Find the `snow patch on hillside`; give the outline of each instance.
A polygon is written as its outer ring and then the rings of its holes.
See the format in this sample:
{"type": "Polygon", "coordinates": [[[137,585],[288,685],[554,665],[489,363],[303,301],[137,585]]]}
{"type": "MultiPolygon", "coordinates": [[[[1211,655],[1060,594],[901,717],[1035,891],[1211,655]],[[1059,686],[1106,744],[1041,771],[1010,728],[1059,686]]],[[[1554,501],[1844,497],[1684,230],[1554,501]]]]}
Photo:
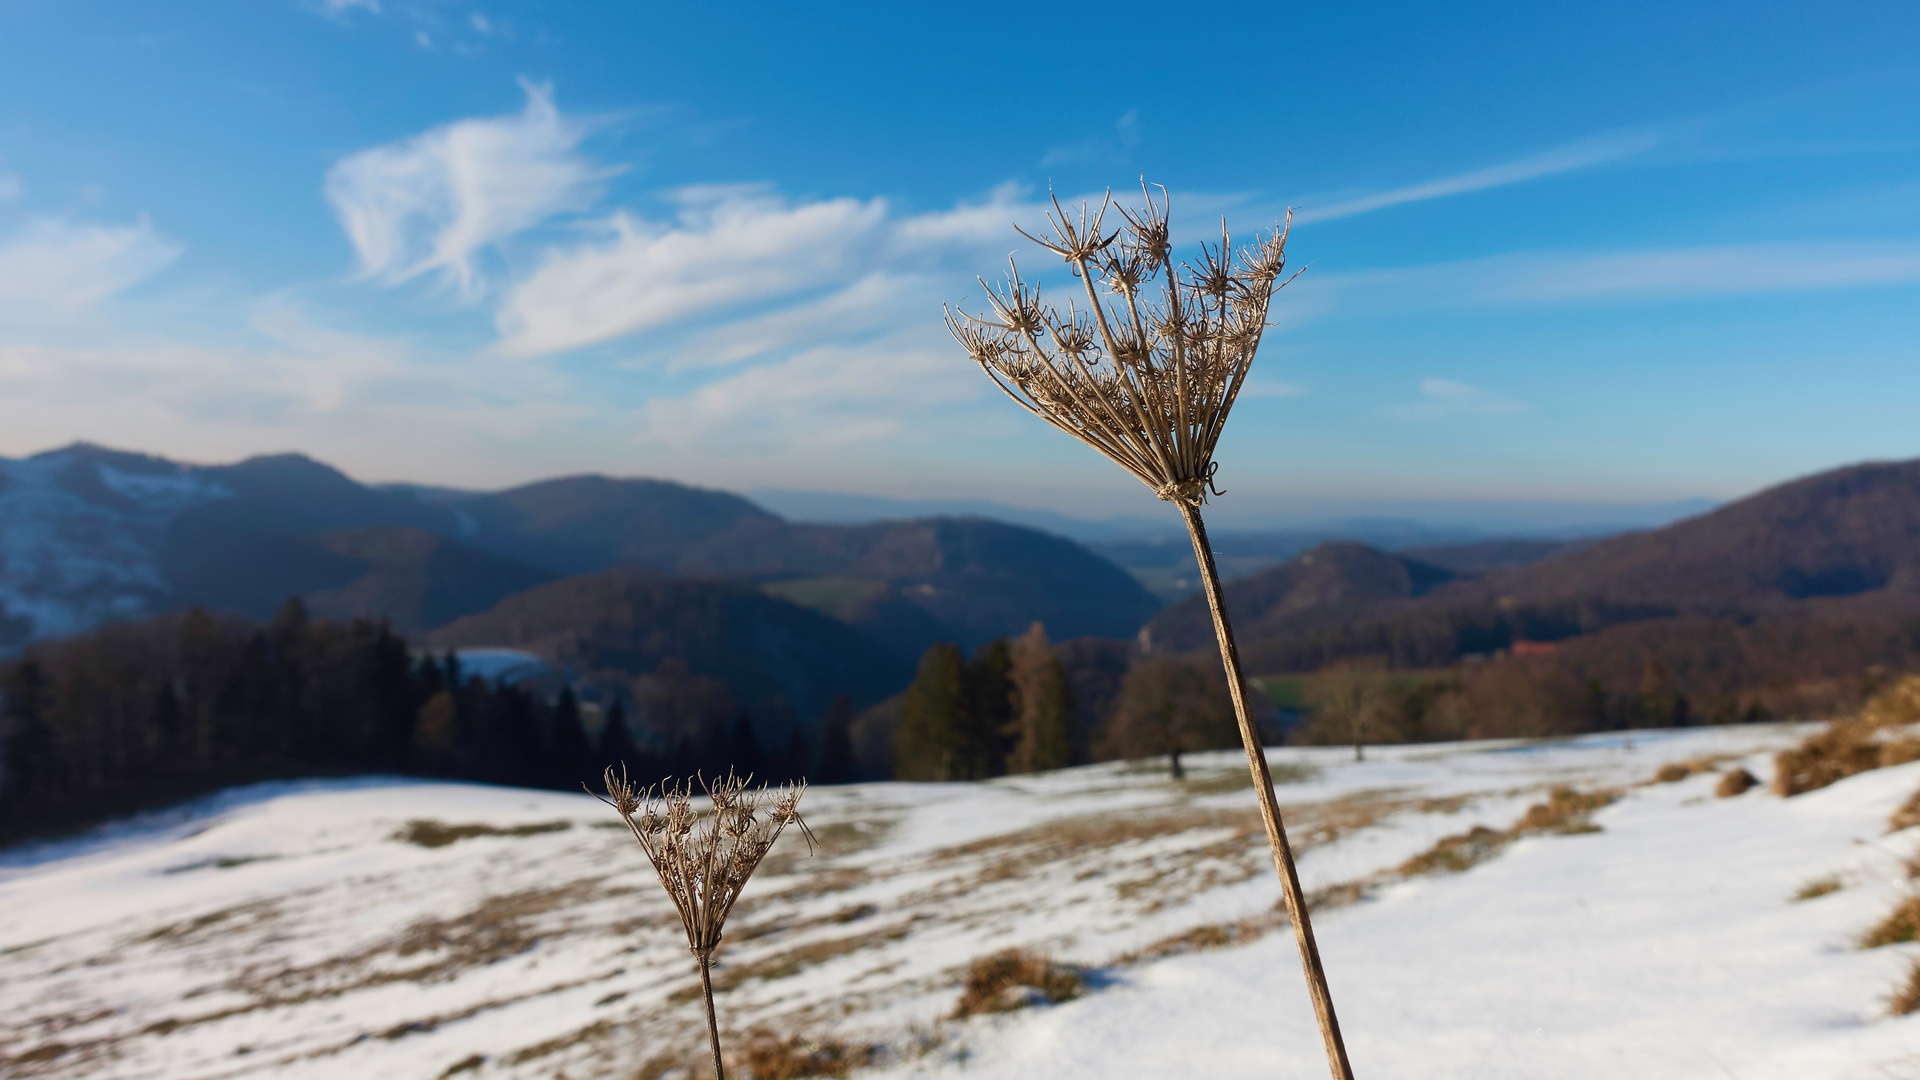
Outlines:
{"type": "Polygon", "coordinates": [[[31,640],[80,633],[107,621],[147,614],[168,588],[158,562],[167,527],[181,510],[233,494],[228,489],[194,470],[182,467],[162,472],[130,472],[84,458],[69,449],[18,460],[0,459],[0,654],[31,640]]]}

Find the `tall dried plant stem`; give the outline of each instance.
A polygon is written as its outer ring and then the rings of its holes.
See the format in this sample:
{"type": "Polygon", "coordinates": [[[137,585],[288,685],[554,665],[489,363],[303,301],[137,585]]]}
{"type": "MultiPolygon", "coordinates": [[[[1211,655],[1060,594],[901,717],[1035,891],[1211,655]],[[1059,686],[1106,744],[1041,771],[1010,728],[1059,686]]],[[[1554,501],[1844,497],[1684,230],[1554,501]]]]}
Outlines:
{"type": "Polygon", "coordinates": [[[711,959],[710,954],[701,954],[698,959],[712,1051],[717,1080],[725,1080],[725,1075],[717,1026],[716,1012],[714,1004],[710,971],[711,959]]]}
{"type": "Polygon", "coordinates": [[[1178,504],[1192,541],[1213,619],[1226,677],[1276,870],[1280,878],[1294,935],[1333,1075],[1338,1080],[1354,1080],[1291,848],[1283,823],[1265,752],[1248,708],[1236,643],[1223,600],[1217,569],[1201,514],[1195,505],[1178,504]]]}
{"type": "Polygon", "coordinates": [[[1285,249],[1290,223],[1237,248],[1223,226],[1218,244],[1202,244],[1195,259],[1176,265],[1172,258],[1165,189],[1158,203],[1143,179],[1144,207],[1119,207],[1124,226],[1105,226],[1111,195],[1096,210],[1084,204],[1076,218],[1055,199],[1047,232],[1022,234],[1068,264],[1087,305],[1049,306],[1011,263],[1005,284],[987,288],[988,315],[947,312],[948,330],[997,386],[1022,407],[1121,465],[1162,499],[1178,506],[1191,534],[1213,616],[1229,687],[1334,1080],[1353,1079],[1262,747],[1248,710],[1237,651],[1221,597],[1219,578],[1199,510],[1214,491],[1214,450],[1264,334],[1271,297],[1288,282],[1285,249]]]}

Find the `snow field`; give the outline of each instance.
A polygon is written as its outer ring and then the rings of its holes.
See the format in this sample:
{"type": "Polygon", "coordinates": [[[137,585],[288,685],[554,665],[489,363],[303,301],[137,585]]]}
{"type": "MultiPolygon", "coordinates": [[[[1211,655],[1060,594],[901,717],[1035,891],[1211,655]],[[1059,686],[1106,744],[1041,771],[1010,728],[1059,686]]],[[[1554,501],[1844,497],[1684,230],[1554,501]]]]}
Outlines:
{"type": "MultiPolygon", "coordinates": [[[[1857,950],[1853,942],[1910,888],[1898,861],[1920,843],[1913,831],[1883,837],[1887,813],[1920,785],[1920,763],[1872,772],[1804,796],[1712,798],[1713,772],[1671,784],[1643,784],[1663,762],[1720,754],[1767,778],[1771,753],[1807,730],[1782,724],[1575,739],[1370,749],[1364,764],[1336,748],[1270,751],[1308,890],[1355,884],[1365,898],[1316,913],[1316,927],[1357,1073],[1364,1078],[1920,1078],[1920,1017],[1887,1018],[1883,999],[1920,947],[1857,950]],[[1600,832],[1523,837],[1465,873],[1404,878],[1394,868],[1448,834],[1510,826],[1552,784],[1634,787],[1592,817],[1600,832]],[[1798,888],[1826,876],[1844,887],[1797,903],[1798,888]]],[[[0,854],[0,1075],[82,1077],[654,1077],[682,1074],[706,1052],[695,970],[652,869],[610,811],[582,795],[371,778],[254,786],[74,842],[0,854]],[[481,829],[437,848],[402,840],[414,820],[481,829]]],[[[811,790],[802,807],[824,847],[812,857],[791,831],[756,877],[729,922],[716,979],[723,1025],[882,1046],[873,1077],[1319,1077],[1327,1074],[1290,935],[1271,913],[1279,895],[1238,754],[1200,755],[1183,785],[1152,763],[1110,764],[981,784],[876,784],[811,790]],[[1089,994],[1065,1004],[961,1022],[947,1021],[967,962],[1013,945],[1091,968],[1089,994]],[[1279,929],[1246,945],[1130,963],[1113,962],[1197,927],[1252,919],[1279,929]]]]}

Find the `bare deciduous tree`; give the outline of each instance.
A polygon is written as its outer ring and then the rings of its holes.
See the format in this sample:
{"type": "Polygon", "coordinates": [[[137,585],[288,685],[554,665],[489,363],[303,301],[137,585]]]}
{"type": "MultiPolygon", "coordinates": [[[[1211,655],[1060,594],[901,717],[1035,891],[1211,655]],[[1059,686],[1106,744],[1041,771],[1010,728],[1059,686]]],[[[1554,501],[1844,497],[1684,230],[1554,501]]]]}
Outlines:
{"type": "Polygon", "coordinates": [[[1264,334],[1271,297],[1287,283],[1285,247],[1290,224],[1237,250],[1224,227],[1218,244],[1202,245],[1194,260],[1176,266],[1172,259],[1165,188],[1158,203],[1143,182],[1144,207],[1130,209],[1105,198],[1097,211],[1084,204],[1076,217],[1054,200],[1048,232],[1023,235],[1068,263],[1085,298],[1070,298],[1065,309],[1043,304],[1039,289],[1022,279],[1015,264],[1003,285],[986,287],[990,314],[947,313],[947,328],[1000,388],[1028,411],[1103,453],[1179,509],[1190,534],[1212,612],[1239,728],[1333,1074],[1341,1080],[1352,1076],[1262,745],[1245,699],[1246,687],[1200,510],[1214,489],[1214,449],[1264,334]],[[1124,218],[1117,228],[1106,225],[1110,210],[1124,218]]]}

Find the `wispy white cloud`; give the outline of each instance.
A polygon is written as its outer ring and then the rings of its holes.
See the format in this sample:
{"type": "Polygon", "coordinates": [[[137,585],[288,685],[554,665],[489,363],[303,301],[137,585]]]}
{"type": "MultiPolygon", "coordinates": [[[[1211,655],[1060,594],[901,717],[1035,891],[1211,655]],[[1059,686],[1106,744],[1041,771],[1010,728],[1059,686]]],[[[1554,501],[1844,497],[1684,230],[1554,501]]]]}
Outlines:
{"type": "Polygon", "coordinates": [[[1077,141],[1052,147],[1041,157],[1038,164],[1042,168],[1079,161],[1100,161],[1127,157],[1137,149],[1141,140],[1138,110],[1129,110],[1116,121],[1110,130],[1099,132],[1077,141]]]}
{"type": "Polygon", "coordinates": [[[180,254],[181,247],[157,233],[144,218],[128,226],[81,224],[53,218],[36,218],[15,235],[0,242],[0,306],[14,305],[45,311],[72,313],[88,308],[164,268],[180,254]]]}
{"type": "Polygon", "coordinates": [[[17,176],[6,174],[0,174],[0,201],[8,201],[20,199],[24,194],[25,189],[22,180],[17,176]]]}
{"type": "Polygon", "coordinates": [[[1042,217],[1048,207],[1026,198],[1026,189],[1014,181],[996,186],[983,201],[963,201],[951,209],[923,213],[900,219],[892,230],[896,247],[909,251],[985,243],[1001,246],[1018,239],[1012,228],[1014,221],[1034,222],[1042,217]]]}
{"type": "Polygon", "coordinates": [[[344,18],[348,13],[356,9],[361,9],[377,15],[382,11],[380,0],[312,0],[311,7],[327,17],[338,19],[344,18]]]}
{"type": "Polygon", "coordinates": [[[620,211],[603,223],[600,237],[580,246],[551,248],[534,273],[511,289],[496,317],[505,355],[534,356],[602,341],[673,322],[719,306],[787,295],[844,274],[850,250],[872,236],[887,216],[884,202],[845,198],[792,205],[756,189],[709,188],[682,190],[677,222],[667,226],[620,211]]]}
{"type": "Polygon", "coordinates": [[[1583,255],[1560,259],[1517,257],[1489,266],[1488,298],[1520,302],[1612,297],[1667,299],[1713,295],[1798,291],[1920,282],[1920,244],[1749,244],[1583,255]]]}
{"type": "Polygon", "coordinates": [[[685,450],[724,446],[730,454],[765,454],[793,450],[808,452],[891,436],[916,412],[981,396],[984,382],[941,341],[912,331],[888,339],[859,346],[823,345],[707,383],[688,395],[651,400],[645,407],[646,440],[685,450]]]}
{"type": "Polygon", "coordinates": [[[884,272],[873,273],[815,302],[731,322],[698,335],[685,346],[675,349],[667,369],[676,372],[697,368],[727,366],[780,350],[807,346],[826,339],[857,334],[883,324],[910,283],[907,278],[884,272]]]}
{"type": "Polygon", "coordinates": [[[1580,303],[1652,303],[1759,294],[1920,284],[1920,242],[1856,243],[1738,244],[1600,252],[1525,252],[1414,267],[1306,276],[1296,286],[1311,315],[1458,310],[1465,306],[1530,305],[1580,303]]]}
{"type": "Polygon", "coordinates": [[[477,480],[475,461],[500,484],[589,462],[539,461],[540,455],[606,407],[581,397],[563,375],[535,365],[423,351],[409,342],[336,330],[291,298],[277,295],[255,303],[249,312],[251,335],[224,335],[221,341],[155,340],[151,334],[126,335],[103,324],[76,344],[0,341],[1,454],[39,448],[80,438],[206,460],[226,460],[278,448],[299,448],[375,480],[431,476],[477,480]]]}
{"type": "Polygon", "coordinates": [[[1304,396],[1309,391],[1306,386],[1290,382],[1249,377],[1241,388],[1240,398],[1265,398],[1272,399],[1304,396]]]}
{"type": "Polygon", "coordinates": [[[1350,217],[1381,209],[1511,185],[1551,175],[1579,170],[1617,161],[1650,151],[1660,142],[1653,132],[1592,139],[1484,168],[1318,206],[1308,203],[1295,213],[1295,220],[1302,224],[1350,217]]]}
{"type": "Polygon", "coordinates": [[[562,116],[553,103],[551,88],[521,80],[528,101],[517,115],[462,120],[395,143],[356,152],[336,164],[327,174],[325,192],[356,251],[361,275],[392,285],[438,271],[469,295],[475,290],[477,254],[560,213],[590,209],[611,170],[597,167],[578,151],[588,126],[562,116]]]}
{"type": "Polygon", "coordinates": [[[1384,414],[1405,418],[1434,418],[1458,415],[1502,415],[1520,412],[1527,407],[1524,402],[1455,380],[1431,377],[1422,380],[1418,386],[1419,400],[1411,403],[1388,406],[1381,410],[1384,414]]]}

